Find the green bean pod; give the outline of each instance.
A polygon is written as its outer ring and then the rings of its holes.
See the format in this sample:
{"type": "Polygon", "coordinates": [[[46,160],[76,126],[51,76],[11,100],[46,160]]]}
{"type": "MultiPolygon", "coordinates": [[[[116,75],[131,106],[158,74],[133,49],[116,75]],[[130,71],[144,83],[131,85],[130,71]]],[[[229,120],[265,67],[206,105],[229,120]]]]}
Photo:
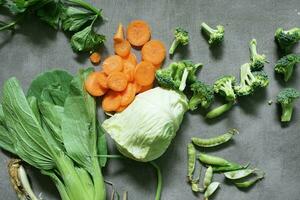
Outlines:
{"type": "Polygon", "coordinates": [[[189,143],[187,147],[188,157],[188,180],[191,182],[193,179],[193,173],[195,169],[196,155],[196,150],[193,144],[191,143],[189,143]]]}
{"type": "Polygon", "coordinates": [[[233,183],[237,186],[235,187],[242,188],[247,188],[252,186],[256,183],[264,178],[264,174],[263,174],[259,176],[258,176],[255,178],[251,180],[242,182],[235,182],[233,183]]]}
{"type": "Polygon", "coordinates": [[[230,164],[230,162],[220,157],[209,155],[208,154],[200,153],[198,158],[199,158],[200,161],[205,164],[210,165],[225,166],[229,166],[230,164]]]}
{"type": "Polygon", "coordinates": [[[208,200],[208,199],[218,188],[220,184],[219,182],[212,182],[207,188],[204,194],[204,199],[207,200],[208,200]]]}
{"type": "Polygon", "coordinates": [[[213,168],[210,166],[209,166],[206,171],[204,178],[203,185],[204,189],[205,189],[211,184],[213,176],[213,168]]]}
{"type": "Polygon", "coordinates": [[[242,170],[238,170],[226,172],[225,171],[224,176],[227,178],[233,180],[244,178],[248,176],[257,170],[255,169],[240,169],[242,170]]]}
{"type": "Polygon", "coordinates": [[[245,169],[247,168],[249,164],[245,165],[244,166],[236,163],[230,163],[229,165],[225,166],[214,166],[213,168],[213,172],[215,173],[226,172],[238,170],[245,169]]]}
{"type": "Polygon", "coordinates": [[[238,134],[238,131],[235,129],[230,129],[225,133],[219,136],[211,138],[206,139],[197,137],[192,137],[192,139],[191,139],[194,145],[201,147],[214,147],[222,144],[227,142],[228,141],[236,134],[238,134]]]}

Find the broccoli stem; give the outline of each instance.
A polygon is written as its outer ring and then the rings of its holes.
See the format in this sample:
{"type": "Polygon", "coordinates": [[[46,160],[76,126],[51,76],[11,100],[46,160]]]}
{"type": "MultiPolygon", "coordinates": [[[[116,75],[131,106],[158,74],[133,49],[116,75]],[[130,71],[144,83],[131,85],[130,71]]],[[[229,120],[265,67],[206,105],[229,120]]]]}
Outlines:
{"type": "Polygon", "coordinates": [[[253,39],[253,41],[252,39],[249,46],[250,50],[250,57],[253,58],[257,55],[256,40],[253,39]]]}
{"type": "Polygon", "coordinates": [[[281,122],[288,122],[292,119],[291,118],[293,111],[293,105],[291,104],[281,104],[282,109],[281,122]]]}
{"type": "Polygon", "coordinates": [[[210,35],[216,31],[210,27],[205,23],[203,22],[201,25],[204,31],[209,35],[210,35]]]}
{"type": "Polygon", "coordinates": [[[179,88],[179,91],[184,91],[184,90],[186,86],[186,81],[189,73],[187,69],[185,68],[182,76],[179,88]]]}
{"type": "Polygon", "coordinates": [[[179,44],[180,42],[178,40],[174,39],[174,41],[173,41],[169,50],[169,54],[172,55],[174,54],[175,50],[179,44]]]}
{"type": "Polygon", "coordinates": [[[208,113],[207,112],[206,118],[210,119],[215,118],[221,115],[231,109],[231,107],[235,104],[233,103],[235,102],[231,101],[212,110],[208,113]]]}

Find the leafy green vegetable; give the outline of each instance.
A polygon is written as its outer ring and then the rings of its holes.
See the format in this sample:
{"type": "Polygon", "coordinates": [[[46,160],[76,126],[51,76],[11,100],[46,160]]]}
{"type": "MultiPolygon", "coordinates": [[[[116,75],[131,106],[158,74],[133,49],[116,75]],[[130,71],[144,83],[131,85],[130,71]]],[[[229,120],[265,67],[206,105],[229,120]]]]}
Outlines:
{"type": "MultiPolygon", "coordinates": [[[[88,95],[85,91],[83,86],[85,78],[91,71],[90,69],[80,71],[79,75],[70,79],[70,75],[63,71],[56,70],[39,75],[32,83],[29,90],[26,98],[15,77],[10,79],[4,84],[2,102],[3,112],[0,112],[1,125],[0,128],[0,147],[18,155],[23,160],[33,166],[41,170],[41,172],[51,177],[58,189],[63,200],[86,200],[95,199],[104,200],[106,197],[104,183],[100,166],[105,166],[105,160],[100,164],[97,155],[106,151],[106,147],[99,148],[99,144],[106,146],[105,137],[100,129],[96,117],[96,104],[94,98],[88,95]],[[43,92],[54,86],[61,92],[61,102],[49,101],[48,97],[43,96],[43,92]]],[[[48,93],[52,99],[52,93],[48,93]]]]}
{"type": "Polygon", "coordinates": [[[168,90],[157,87],[146,92],[139,94],[128,108],[122,112],[115,115],[103,122],[102,126],[115,142],[120,152],[125,156],[138,161],[146,162],[151,161],[159,157],[164,153],[171,142],[180,126],[184,115],[188,108],[187,99],[184,95],[176,92],[172,90],[168,90]]]}

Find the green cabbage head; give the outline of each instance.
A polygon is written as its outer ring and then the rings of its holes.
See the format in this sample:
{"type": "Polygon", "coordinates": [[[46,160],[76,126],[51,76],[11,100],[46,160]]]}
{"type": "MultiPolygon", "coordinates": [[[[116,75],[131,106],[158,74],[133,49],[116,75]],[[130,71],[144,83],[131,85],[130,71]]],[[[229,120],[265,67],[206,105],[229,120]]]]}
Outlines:
{"type": "Polygon", "coordinates": [[[188,108],[188,101],[185,95],[172,90],[163,89],[159,87],[157,87],[146,92],[137,95],[135,99],[131,105],[121,113],[115,115],[104,121],[102,126],[115,142],[119,151],[125,156],[138,161],[147,162],[155,159],[161,156],[165,152],[175,135],[180,126],[184,115],[188,108]]]}

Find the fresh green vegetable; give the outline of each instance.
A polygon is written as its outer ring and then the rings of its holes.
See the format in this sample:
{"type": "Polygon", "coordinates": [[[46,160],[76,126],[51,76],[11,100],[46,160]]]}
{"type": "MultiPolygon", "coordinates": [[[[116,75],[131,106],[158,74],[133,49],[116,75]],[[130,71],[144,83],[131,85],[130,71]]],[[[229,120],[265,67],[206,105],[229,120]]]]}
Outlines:
{"type": "Polygon", "coordinates": [[[209,166],[206,171],[204,178],[203,185],[204,189],[205,189],[211,184],[213,176],[213,168],[210,166],[209,166]]]}
{"type": "Polygon", "coordinates": [[[283,28],[278,28],[275,33],[275,39],[279,46],[283,51],[288,52],[291,50],[292,46],[296,44],[300,39],[300,28],[299,28],[296,27],[289,30],[283,30],[283,28]]]}
{"type": "MultiPolygon", "coordinates": [[[[157,173],[157,188],[155,198],[155,200],[159,200],[161,199],[162,185],[162,176],[161,171],[159,167],[156,163],[152,161],[152,162],[149,163],[155,168],[155,169],[157,173]]],[[[123,197],[125,196],[124,194],[123,197]]]]}
{"type": "Polygon", "coordinates": [[[182,91],[185,89],[187,84],[189,85],[195,82],[197,78],[196,76],[196,72],[198,68],[202,66],[202,64],[201,63],[195,64],[192,62],[188,60],[181,60],[183,61],[175,62],[171,63],[167,68],[157,70],[156,74],[156,78],[160,86],[165,88],[182,91]]]}
{"type": "Polygon", "coordinates": [[[213,172],[216,173],[232,171],[244,169],[246,169],[249,165],[250,164],[242,165],[235,163],[230,163],[229,165],[225,166],[213,166],[213,172]]]}
{"type": "Polygon", "coordinates": [[[236,99],[236,95],[234,90],[234,86],[236,82],[236,78],[235,77],[230,75],[227,75],[220,78],[216,81],[215,82],[213,88],[215,93],[224,96],[225,98],[228,102],[225,104],[211,110],[206,116],[206,118],[210,118],[209,119],[217,117],[221,115],[230,109],[235,103],[236,99]]]}
{"type": "Polygon", "coordinates": [[[12,0],[8,0],[3,2],[2,6],[8,9],[14,16],[14,20],[11,22],[4,22],[0,23],[0,31],[5,30],[10,30],[15,28],[16,24],[18,24],[24,17],[33,13],[41,20],[48,24],[56,30],[61,29],[72,34],[71,41],[72,49],[76,52],[90,51],[96,49],[105,42],[105,36],[98,34],[94,32],[94,26],[96,21],[102,20],[102,10],[94,7],[83,0],[62,0],[58,1],[52,0],[34,0],[30,1],[24,0],[20,0],[16,1],[12,0]]]}
{"type": "Polygon", "coordinates": [[[244,178],[248,176],[257,170],[255,169],[242,169],[240,170],[225,172],[224,175],[226,178],[233,180],[244,178]]]}
{"type": "Polygon", "coordinates": [[[8,150],[12,149],[11,153],[14,153],[27,163],[38,169],[44,174],[49,176],[55,184],[61,196],[61,200],[102,200],[106,199],[106,194],[103,177],[101,173],[101,167],[97,155],[102,153],[103,148],[99,148],[97,144],[104,133],[102,132],[96,117],[96,104],[94,98],[88,95],[83,88],[84,81],[86,77],[93,69],[81,70],[77,76],[69,80],[70,75],[63,71],[59,71],[47,72],[39,76],[33,81],[26,98],[16,78],[12,78],[5,82],[3,90],[2,101],[3,114],[1,118],[1,127],[0,142],[1,148],[8,150]],[[59,96],[58,104],[54,99],[59,96]],[[6,146],[1,145],[6,142],[6,146]]]}
{"type": "Polygon", "coordinates": [[[238,96],[243,96],[251,94],[254,92],[254,84],[256,80],[254,75],[253,75],[251,71],[251,67],[249,63],[246,63],[242,65],[240,71],[240,84],[234,87],[235,91],[238,96]]]}
{"type": "Polygon", "coordinates": [[[169,50],[169,54],[172,55],[173,55],[175,50],[178,46],[179,45],[187,45],[189,42],[189,35],[187,31],[180,27],[177,27],[174,32],[174,36],[175,38],[171,45],[170,49],[169,50]]]}
{"type": "Polygon", "coordinates": [[[268,86],[269,84],[269,78],[266,72],[264,71],[255,71],[252,73],[255,78],[254,87],[257,88],[264,88],[268,86]]]}
{"type": "Polygon", "coordinates": [[[147,162],[155,159],[161,156],[165,151],[171,142],[180,126],[184,115],[188,108],[187,98],[182,94],[172,90],[163,89],[158,87],[139,94],[128,108],[122,112],[115,115],[103,122],[102,126],[115,142],[119,151],[125,156],[138,161],[147,162]]]}
{"type": "Polygon", "coordinates": [[[264,178],[264,173],[260,175],[259,175],[253,179],[251,180],[240,182],[234,182],[235,185],[239,188],[247,188],[252,186],[256,183],[264,178]]]}
{"type": "Polygon", "coordinates": [[[189,181],[192,182],[193,178],[193,174],[195,169],[196,155],[196,150],[193,144],[191,143],[189,143],[187,147],[188,157],[188,174],[187,176],[189,181]]]}
{"type": "Polygon", "coordinates": [[[251,70],[256,71],[262,70],[264,66],[264,64],[268,63],[267,59],[266,61],[266,56],[263,54],[258,54],[257,51],[257,44],[256,39],[252,39],[249,44],[250,54],[250,61],[251,70]]]}
{"type": "Polygon", "coordinates": [[[217,24],[216,29],[214,29],[209,26],[205,23],[204,22],[201,24],[201,28],[205,34],[209,37],[208,43],[211,45],[212,44],[221,43],[219,42],[223,41],[224,37],[224,33],[225,31],[223,26],[222,25],[218,25],[217,24]]]}
{"type": "Polygon", "coordinates": [[[199,157],[199,160],[203,163],[209,165],[224,166],[228,166],[232,163],[220,157],[210,155],[202,153],[200,153],[198,159],[199,157]]]}
{"type": "Polygon", "coordinates": [[[293,105],[296,99],[298,99],[300,96],[300,92],[293,88],[286,88],[279,92],[279,93],[277,96],[277,103],[281,105],[282,110],[281,121],[284,122],[289,122],[291,119],[293,111],[293,105]]]}
{"type": "Polygon", "coordinates": [[[197,137],[192,137],[192,139],[191,139],[194,145],[201,147],[214,147],[225,143],[231,139],[234,135],[238,134],[238,131],[235,129],[230,129],[225,133],[219,136],[211,138],[206,139],[197,137]]]}
{"type": "Polygon", "coordinates": [[[279,74],[283,74],[284,78],[285,81],[287,82],[291,77],[293,73],[295,65],[300,62],[300,55],[294,54],[289,54],[279,59],[275,65],[275,72],[279,74]]]}
{"type": "Polygon", "coordinates": [[[212,103],[214,99],[214,96],[213,87],[202,82],[198,80],[190,86],[190,88],[193,93],[193,94],[190,100],[189,101],[189,108],[190,110],[194,110],[198,108],[198,105],[201,105],[201,107],[205,108],[205,109],[209,107],[212,103]]]}
{"type": "Polygon", "coordinates": [[[207,188],[204,194],[204,200],[208,200],[211,195],[219,188],[220,183],[218,182],[212,182],[207,188]]]}

